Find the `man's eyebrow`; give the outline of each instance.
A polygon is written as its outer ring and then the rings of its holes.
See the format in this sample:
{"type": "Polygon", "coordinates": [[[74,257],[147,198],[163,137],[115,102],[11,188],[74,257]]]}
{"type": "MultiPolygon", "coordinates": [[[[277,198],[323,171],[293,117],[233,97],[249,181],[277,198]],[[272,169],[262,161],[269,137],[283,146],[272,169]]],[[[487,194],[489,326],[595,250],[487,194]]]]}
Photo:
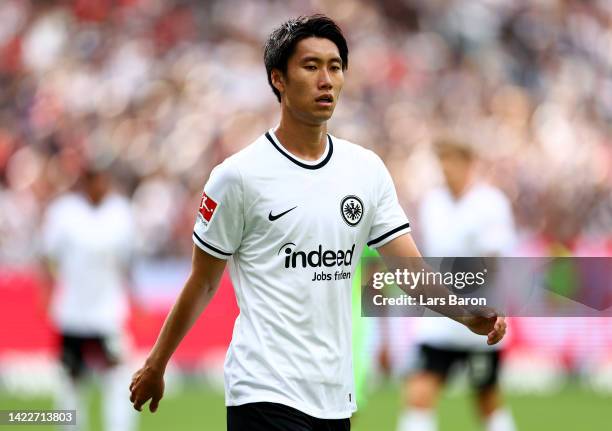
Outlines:
{"type": "MultiPolygon", "coordinates": [[[[303,63],[309,62],[311,61],[315,62],[320,63],[324,61],[321,57],[315,56],[307,56],[301,59],[302,64],[303,63]]],[[[329,60],[331,61],[329,62],[337,62],[341,64],[342,64],[342,60],[339,56],[335,56],[329,60]]]]}

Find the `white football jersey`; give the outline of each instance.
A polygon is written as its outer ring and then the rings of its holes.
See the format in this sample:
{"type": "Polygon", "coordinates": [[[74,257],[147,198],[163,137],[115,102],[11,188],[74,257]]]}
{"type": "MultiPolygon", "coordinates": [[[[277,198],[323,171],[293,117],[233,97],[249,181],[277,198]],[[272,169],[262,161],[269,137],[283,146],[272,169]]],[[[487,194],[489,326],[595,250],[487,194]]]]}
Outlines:
{"type": "MultiPolygon", "coordinates": [[[[460,257],[503,256],[509,253],[516,240],[511,205],[509,201],[501,191],[485,183],[475,183],[460,199],[455,199],[447,188],[433,189],[425,198],[420,209],[420,224],[423,235],[424,252],[427,256],[442,257],[460,257]]],[[[417,319],[416,338],[419,342],[447,349],[469,349],[490,350],[499,349],[503,343],[490,346],[486,344],[486,338],[468,331],[465,326],[448,318],[436,317],[423,317],[417,319]]]]}
{"type": "Polygon", "coordinates": [[[77,194],[69,194],[54,201],[48,208],[42,230],[44,253],[57,264],[57,280],[51,305],[52,319],[63,332],[85,336],[89,335],[118,333],[124,324],[128,311],[128,297],[126,289],[126,270],[133,250],[134,236],[134,225],[129,201],[123,197],[115,194],[108,195],[98,206],[93,206],[84,196],[77,194]]]}
{"type": "Polygon", "coordinates": [[[371,151],[329,135],[324,153],[318,161],[302,161],[284,149],[271,130],[246,148],[226,160],[213,170],[205,187],[193,235],[194,243],[207,253],[222,259],[229,259],[229,268],[240,310],[225,363],[225,387],[226,405],[232,406],[255,402],[275,402],[295,408],[311,416],[326,419],[348,418],[356,408],[353,379],[351,343],[351,279],[364,245],[376,248],[410,231],[409,222],[398,201],[391,177],[380,158],[371,151]]]}

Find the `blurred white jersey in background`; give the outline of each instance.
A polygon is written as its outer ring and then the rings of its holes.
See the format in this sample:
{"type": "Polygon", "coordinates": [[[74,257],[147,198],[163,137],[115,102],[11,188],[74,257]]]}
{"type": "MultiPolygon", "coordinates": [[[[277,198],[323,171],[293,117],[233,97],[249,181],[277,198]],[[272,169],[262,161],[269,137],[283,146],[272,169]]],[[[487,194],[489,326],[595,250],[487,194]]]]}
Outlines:
{"type": "MultiPolygon", "coordinates": [[[[434,189],[426,196],[420,208],[420,229],[422,233],[422,251],[425,256],[440,257],[463,257],[502,256],[508,253],[514,247],[516,235],[510,202],[501,191],[484,183],[476,182],[457,200],[447,188],[434,189]]],[[[439,317],[424,317],[415,319],[416,325],[414,333],[416,342],[446,349],[499,349],[503,342],[490,347],[482,341],[482,336],[466,331],[464,326],[447,318],[439,317]]],[[[434,313],[428,312],[429,316],[434,313]]]]}
{"type": "Polygon", "coordinates": [[[43,228],[43,245],[45,254],[56,263],[56,283],[53,296],[51,313],[54,322],[61,331],[76,335],[104,334],[121,332],[128,313],[128,298],[125,283],[128,265],[134,243],[133,222],[129,201],[118,194],[108,194],[97,207],[89,202],[86,197],[78,194],[70,194],[59,198],[50,205],[43,228]]]}

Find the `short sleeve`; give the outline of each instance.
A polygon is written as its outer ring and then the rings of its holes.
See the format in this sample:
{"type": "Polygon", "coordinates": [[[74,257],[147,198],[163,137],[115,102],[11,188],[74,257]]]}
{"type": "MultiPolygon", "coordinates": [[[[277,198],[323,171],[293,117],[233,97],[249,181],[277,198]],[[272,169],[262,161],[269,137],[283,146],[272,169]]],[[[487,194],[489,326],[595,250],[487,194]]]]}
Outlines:
{"type": "Polygon", "coordinates": [[[399,203],[397,195],[391,176],[386,167],[380,158],[376,155],[376,166],[375,170],[377,179],[376,202],[375,213],[369,234],[367,245],[373,248],[377,248],[402,235],[410,232],[410,223],[404,211],[399,203]]]}
{"type": "Polygon", "coordinates": [[[225,162],[213,169],[201,197],[193,234],[193,242],[204,251],[213,256],[222,259],[227,259],[239,248],[242,238],[244,223],[243,189],[240,173],[236,167],[225,162]]]}

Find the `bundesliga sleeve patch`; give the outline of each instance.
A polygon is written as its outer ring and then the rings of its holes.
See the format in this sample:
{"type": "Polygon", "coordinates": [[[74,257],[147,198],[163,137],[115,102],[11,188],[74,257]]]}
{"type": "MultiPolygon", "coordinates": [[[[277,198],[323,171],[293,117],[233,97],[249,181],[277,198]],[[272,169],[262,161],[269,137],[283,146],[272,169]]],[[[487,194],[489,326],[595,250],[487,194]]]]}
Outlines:
{"type": "Polygon", "coordinates": [[[199,208],[199,212],[205,221],[210,222],[214,212],[218,205],[218,203],[213,200],[209,197],[203,192],[199,208]]]}

